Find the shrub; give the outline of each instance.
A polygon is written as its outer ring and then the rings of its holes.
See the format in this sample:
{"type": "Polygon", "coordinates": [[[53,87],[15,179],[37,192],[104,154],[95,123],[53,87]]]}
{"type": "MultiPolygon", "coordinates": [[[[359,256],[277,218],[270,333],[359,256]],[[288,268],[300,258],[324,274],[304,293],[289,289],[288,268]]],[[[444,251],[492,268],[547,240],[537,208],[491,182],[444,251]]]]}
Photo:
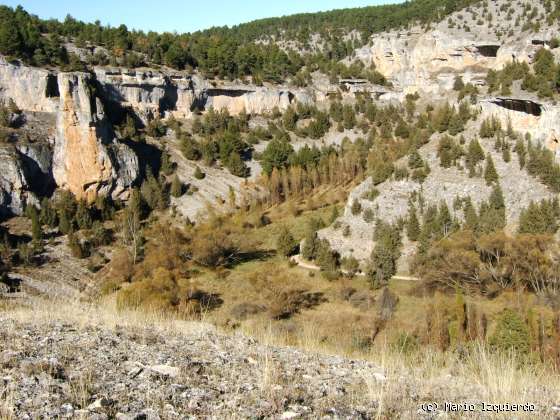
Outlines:
{"type": "Polygon", "coordinates": [[[201,265],[214,268],[226,265],[231,262],[231,258],[238,253],[238,249],[228,234],[222,230],[211,230],[207,231],[197,232],[191,243],[191,251],[193,260],[201,265]]]}

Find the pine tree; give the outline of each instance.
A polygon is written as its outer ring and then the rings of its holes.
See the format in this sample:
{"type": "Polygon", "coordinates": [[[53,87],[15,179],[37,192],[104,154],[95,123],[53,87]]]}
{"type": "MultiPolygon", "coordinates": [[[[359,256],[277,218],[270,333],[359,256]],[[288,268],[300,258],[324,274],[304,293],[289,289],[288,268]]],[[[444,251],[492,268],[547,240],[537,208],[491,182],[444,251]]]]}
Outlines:
{"type": "Polygon", "coordinates": [[[544,200],[539,204],[532,201],[531,202],[528,207],[521,212],[519,219],[519,226],[518,230],[520,234],[549,234],[554,235],[558,229],[558,218],[555,211],[553,202],[548,200],[544,200]]]}
{"type": "Polygon", "coordinates": [[[361,213],[362,209],[362,207],[359,201],[360,200],[355,199],[354,200],[351,206],[351,214],[355,216],[361,213]]]}
{"type": "Polygon", "coordinates": [[[332,250],[328,241],[323,239],[324,240],[319,241],[318,246],[316,260],[317,264],[320,268],[328,277],[332,276],[336,273],[337,267],[337,261],[335,253],[332,250]]]}
{"type": "Polygon", "coordinates": [[[455,136],[459,134],[464,131],[464,123],[460,115],[453,111],[452,115],[449,122],[448,130],[450,135],[455,136]]]}
{"type": "Polygon", "coordinates": [[[195,170],[193,175],[196,179],[201,180],[205,178],[205,173],[201,171],[201,170],[199,166],[196,166],[195,170]]]}
{"type": "Polygon", "coordinates": [[[173,197],[177,198],[183,195],[183,185],[177,175],[176,174],[173,178],[171,185],[170,192],[170,193],[173,197]]]}
{"type": "Polygon", "coordinates": [[[522,139],[518,139],[516,143],[515,149],[514,149],[517,154],[519,162],[520,168],[522,169],[525,167],[527,151],[526,150],[524,142],[522,139]]]}
{"type": "Polygon", "coordinates": [[[75,218],[77,224],[80,229],[90,229],[93,221],[88,207],[84,200],[80,200],[77,207],[75,218]]]}
{"type": "Polygon", "coordinates": [[[474,232],[478,231],[478,216],[475,208],[470,197],[468,197],[464,205],[464,210],[465,228],[470,230],[474,232]]]}
{"type": "Polygon", "coordinates": [[[32,239],[35,244],[40,244],[43,238],[43,234],[39,214],[35,206],[30,206],[28,210],[32,225],[32,239]]]}
{"type": "Polygon", "coordinates": [[[459,75],[455,77],[453,88],[456,91],[461,91],[465,86],[465,85],[461,76],[459,76],[459,75]]]}
{"type": "Polygon", "coordinates": [[[417,241],[420,235],[420,224],[416,214],[416,209],[412,204],[409,208],[407,224],[406,228],[407,230],[407,236],[409,240],[414,242],[417,241]]]}
{"type": "Polygon", "coordinates": [[[409,154],[408,159],[408,165],[410,169],[417,169],[422,167],[424,162],[419,153],[417,149],[415,149],[409,154]]]}
{"type": "Polygon", "coordinates": [[[41,224],[46,225],[52,227],[56,227],[58,223],[58,218],[57,213],[51,202],[48,198],[44,197],[41,202],[40,220],[41,224]]]}
{"type": "Polygon", "coordinates": [[[478,233],[490,233],[502,229],[506,226],[506,211],[505,202],[501,188],[499,184],[496,184],[493,188],[488,202],[483,202],[480,207],[478,227],[478,233]]]}
{"type": "Polygon", "coordinates": [[[508,143],[504,143],[502,146],[502,157],[504,161],[504,162],[509,163],[511,160],[511,156],[510,147],[508,143]]]}
{"type": "Polygon", "coordinates": [[[74,226],[73,225],[73,220],[69,217],[68,212],[66,209],[62,208],[59,212],[58,216],[59,224],[58,226],[61,233],[66,234],[73,230],[74,226]]]}
{"type": "Polygon", "coordinates": [[[374,287],[379,287],[387,283],[396,273],[397,268],[396,263],[400,255],[400,250],[401,242],[400,233],[397,227],[379,221],[375,228],[374,239],[376,243],[370,258],[370,266],[368,270],[368,276],[374,287]]]}
{"type": "Polygon", "coordinates": [[[161,160],[160,171],[167,176],[171,175],[173,173],[174,167],[173,163],[171,161],[169,153],[165,150],[161,153],[161,160]]]}
{"type": "Polygon", "coordinates": [[[469,177],[474,177],[476,165],[481,161],[484,160],[484,152],[477,139],[472,139],[469,144],[466,156],[466,165],[469,172],[469,177]]]}
{"type": "Polygon", "coordinates": [[[489,152],[486,157],[486,165],[484,173],[484,178],[486,181],[487,185],[491,185],[498,182],[499,178],[498,174],[495,168],[493,160],[489,152]]]}
{"type": "Polygon", "coordinates": [[[306,233],[301,251],[302,257],[307,260],[314,260],[317,254],[318,242],[316,230],[311,227],[309,227],[306,233]]]}
{"type": "Polygon", "coordinates": [[[294,238],[289,230],[286,226],[282,226],[276,242],[278,252],[283,256],[287,257],[291,255],[294,251],[297,246],[297,242],[294,238]]]}
{"type": "Polygon", "coordinates": [[[438,213],[437,222],[437,227],[436,234],[437,232],[437,237],[441,238],[447,236],[451,232],[453,224],[453,220],[449,209],[446,202],[442,200],[438,213]]]}

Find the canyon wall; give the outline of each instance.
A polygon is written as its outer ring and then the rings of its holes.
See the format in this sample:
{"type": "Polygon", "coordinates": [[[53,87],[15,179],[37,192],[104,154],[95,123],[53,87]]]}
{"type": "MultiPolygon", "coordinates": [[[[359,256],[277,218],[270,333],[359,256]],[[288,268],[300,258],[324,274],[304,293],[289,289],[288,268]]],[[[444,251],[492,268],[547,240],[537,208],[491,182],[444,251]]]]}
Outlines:
{"type": "Polygon", "coordinates": [[[138,176],[138,161],[132,150],[123,144],[118,145],[110,124],[105,116],[102,101],[91,92],[94,86],[91,76],[85,73],[59,73],[58,84],[60,95],[60,102],[57,117],[57,131],[53,159],[53,174],[57,185],[74,193],[77,197],[93,200],[98,194],[119,196],[125,192],[126,187],[131,185],[138,176]],[[124,162],[127,166],[126,171],[119,170],[124,162]],[[127,173],[126,178],[119,177],[119,173],[127,173]]]}

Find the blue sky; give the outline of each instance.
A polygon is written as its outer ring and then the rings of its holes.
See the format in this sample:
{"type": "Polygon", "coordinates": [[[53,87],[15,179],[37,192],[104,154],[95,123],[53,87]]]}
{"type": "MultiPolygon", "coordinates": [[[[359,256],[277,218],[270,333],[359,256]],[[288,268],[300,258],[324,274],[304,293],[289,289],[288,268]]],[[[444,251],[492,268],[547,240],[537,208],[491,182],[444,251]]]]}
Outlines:
{"type": "Polygon", "coordinates": [[[43,18],[52,18],[63,19],[68,13],[80,20],[92,22],[98,19],[104,24],[118,25],[124,23],[131,29],[153,30],[158,32],[167,31],[190,32],[215,26],[232,25],[260,18],[349,7],[355,7],[402,2],[398,0],[240,0],[236,1],[226,0],[168,0],[164,1],[150,0],[59,0],[55,1],[43,0],[0,0],[0,4],[11,6],[22,5],[26,10],[43,18]]]}

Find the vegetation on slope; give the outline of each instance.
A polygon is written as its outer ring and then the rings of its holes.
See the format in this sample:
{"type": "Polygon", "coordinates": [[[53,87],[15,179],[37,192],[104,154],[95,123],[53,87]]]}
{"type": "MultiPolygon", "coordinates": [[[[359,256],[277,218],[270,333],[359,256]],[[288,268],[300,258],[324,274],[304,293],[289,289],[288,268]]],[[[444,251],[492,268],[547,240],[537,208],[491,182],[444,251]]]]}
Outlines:
{"type": "MultiPolygon", "coordinates": [[[[275,45],[265,45],[256,41],[271,40],[297,40],[305,47],[309,43],[312,34],[319,33],[328,46],[322,55],[329,60],[337,61],[350,54],[356,46],[364,44],[372,33],[417,23],[429,23],[475,2],[474,0],[416,0],[401,4],[350,9],[259,20],[233,27],[214,28],[190,34],[179,34],[131,31],[124,25],[116,27],[103,26],[100,22],[90,23],[80,22],[69,16],[62,22],[54,20],[43,20],[28,13],[21,7],[14,9],[4,6],[0,7],[0,54],[20,58],[32,64],[80,67],[80,58],[68,53],[64,45],[65,40],[75,40],[77,46],[91,45],[104,47],[109,54],[99,51],[91,57],[91,64],[121,63],[132,68],[146,63],[165,64],[176,69],[197,68],[205,74],[231,78],[249,75],[265,80],[277,81],[296,74],[305,62],[298,51],[293,50],[286,52],[275,45]],[[361,38],[355,42],[345,41],[343,35],[355,30],[361,34],[361,38]]],[[[317,63],[325,59],[316,55],[312,60],[317,63]]]]}

